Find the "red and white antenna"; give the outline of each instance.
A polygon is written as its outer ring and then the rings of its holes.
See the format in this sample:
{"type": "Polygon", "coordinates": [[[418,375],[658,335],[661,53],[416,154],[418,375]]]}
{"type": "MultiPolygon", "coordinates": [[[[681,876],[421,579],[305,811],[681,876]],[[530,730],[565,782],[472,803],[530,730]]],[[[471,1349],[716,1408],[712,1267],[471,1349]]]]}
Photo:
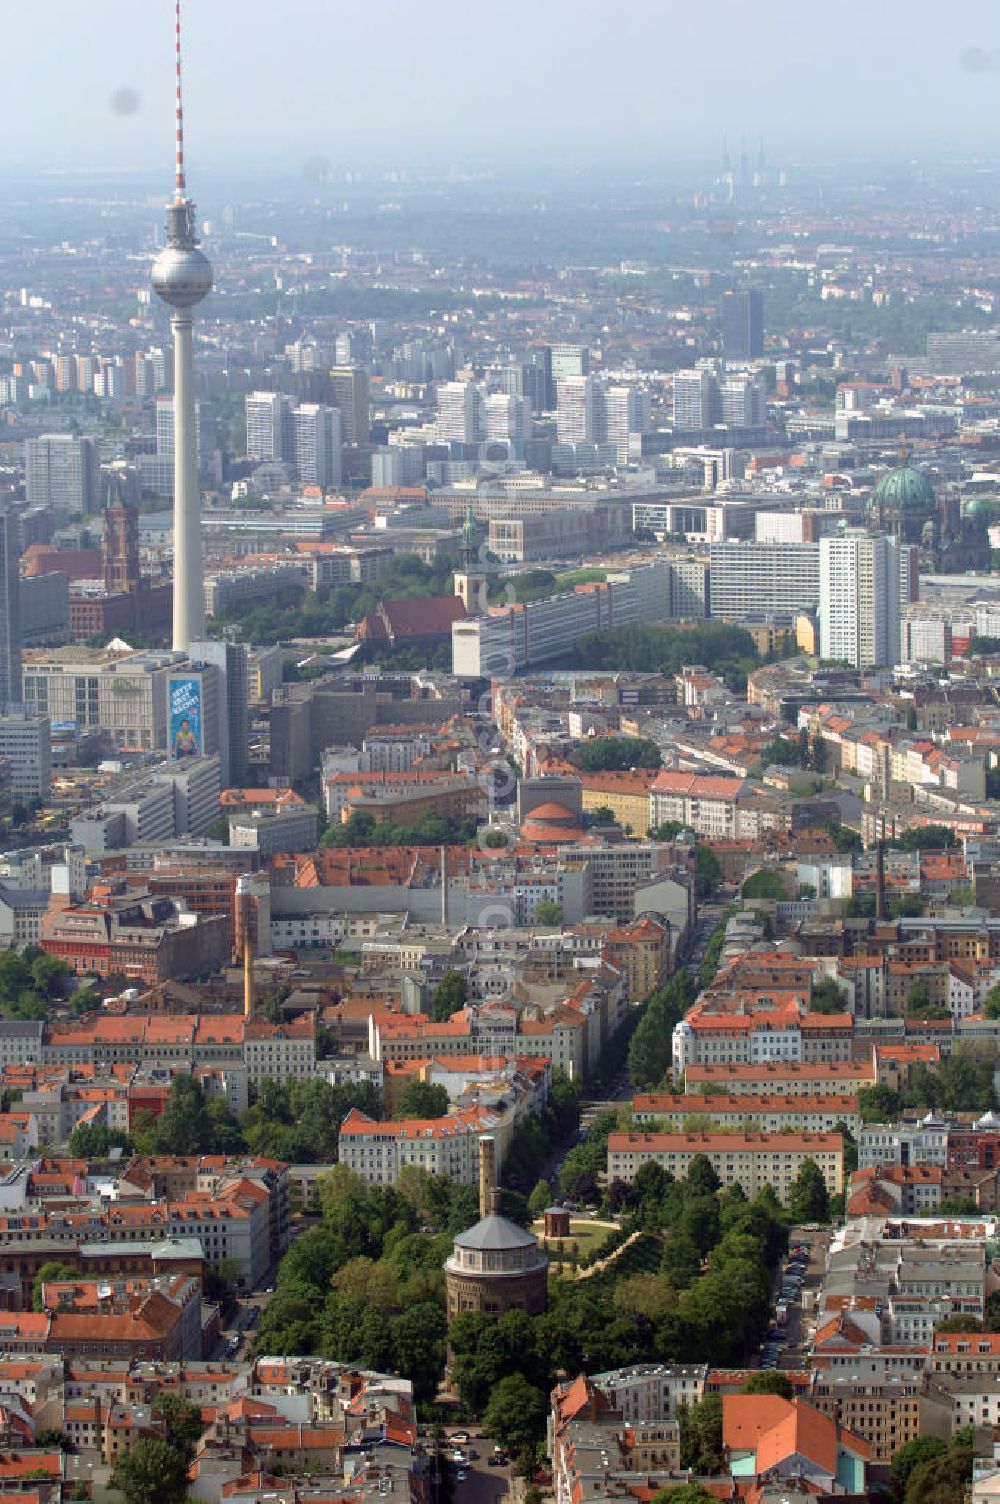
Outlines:
{"type": "Polygon", "coordinates": [[[175,110],[175,200],[179,202],[186,198],[186,186],[184,164],[183,133],[181,26],[181,0],[175,0],[175,55],[176,77],[175,110]]]}

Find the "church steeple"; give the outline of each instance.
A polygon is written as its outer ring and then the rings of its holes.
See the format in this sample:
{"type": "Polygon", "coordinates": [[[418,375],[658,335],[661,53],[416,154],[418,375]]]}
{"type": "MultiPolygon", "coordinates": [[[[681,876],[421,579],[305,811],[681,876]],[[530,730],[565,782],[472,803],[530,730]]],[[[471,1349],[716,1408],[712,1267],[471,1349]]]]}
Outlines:
{"type": "Polygon", "coordinates": [[[470,500],[467,506],[466,515],[462,530],[461,556],[463,572],[469,573],[473,571],[478,560],[479,542],[479,532],[470,500]]]}

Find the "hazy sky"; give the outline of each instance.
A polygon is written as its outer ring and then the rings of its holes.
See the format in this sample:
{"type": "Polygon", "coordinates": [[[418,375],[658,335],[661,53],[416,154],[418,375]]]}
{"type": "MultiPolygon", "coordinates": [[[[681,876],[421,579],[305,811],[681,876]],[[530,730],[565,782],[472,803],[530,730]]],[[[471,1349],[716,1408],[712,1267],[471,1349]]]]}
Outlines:
{"type": "MultiPolygon", "coordinates": [[[[307,160],[320,155],[338,172],[353,166],[418,161],[519,163],[616,158],[626,167],[672,157],[714,160],[724,129],[735,153],[743,130],[753,150],[762,130],[773,157],[801,155],[815,145],[912,157],[934,148],[984,150],[1000,141],[1000,6],[991,0],[869,0],[867,5],[820,5],[811,0],[419,0],[185,0],[187,123],[193,190],[198,171],[256,162],[300,177],[307,160]]],[[[169,177],[172,151],[172,0],[0,0],[0,33],[5,57],[0,168],[148,168],[169,177]]]]}

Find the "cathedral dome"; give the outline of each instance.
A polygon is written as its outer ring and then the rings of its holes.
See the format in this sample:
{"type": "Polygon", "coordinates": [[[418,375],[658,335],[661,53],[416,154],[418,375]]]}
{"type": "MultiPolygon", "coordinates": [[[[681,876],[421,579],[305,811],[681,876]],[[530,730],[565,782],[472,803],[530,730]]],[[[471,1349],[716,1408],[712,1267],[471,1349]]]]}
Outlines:
{"type": "Polygon", "coordinates": [[[924,474],[906,463],[902,463],[881,477],[871,495],[870,510],[902,513],[929,512],[935,507],[935,495],[932,485],[924,474]]]}

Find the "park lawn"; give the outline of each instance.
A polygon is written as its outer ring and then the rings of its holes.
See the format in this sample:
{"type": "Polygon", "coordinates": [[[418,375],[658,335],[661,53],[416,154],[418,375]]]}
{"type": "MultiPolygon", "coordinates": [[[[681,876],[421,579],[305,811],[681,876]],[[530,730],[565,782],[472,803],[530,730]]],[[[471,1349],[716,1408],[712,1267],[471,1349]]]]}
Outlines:
{"type": "MultiPolygon", "coordinates": [[[[573,1242],[577,1244],[578,1257],[581,1261],[590,1255],[595,1248],[606,1240],[612,1228],[605,1224],[595,1224],[588,1218],[573,1218],[570,1223],[570,1237],[563,1240],[563,1258],[568,1262],[572,1249],[573,1242]]],[[[558,1260],[557,1240],[545,1240],[543,1219],[537,1219],[532,1225],[532,1231],[538,1238],[541,1246],[551,1259],[558,1260]]]]}

